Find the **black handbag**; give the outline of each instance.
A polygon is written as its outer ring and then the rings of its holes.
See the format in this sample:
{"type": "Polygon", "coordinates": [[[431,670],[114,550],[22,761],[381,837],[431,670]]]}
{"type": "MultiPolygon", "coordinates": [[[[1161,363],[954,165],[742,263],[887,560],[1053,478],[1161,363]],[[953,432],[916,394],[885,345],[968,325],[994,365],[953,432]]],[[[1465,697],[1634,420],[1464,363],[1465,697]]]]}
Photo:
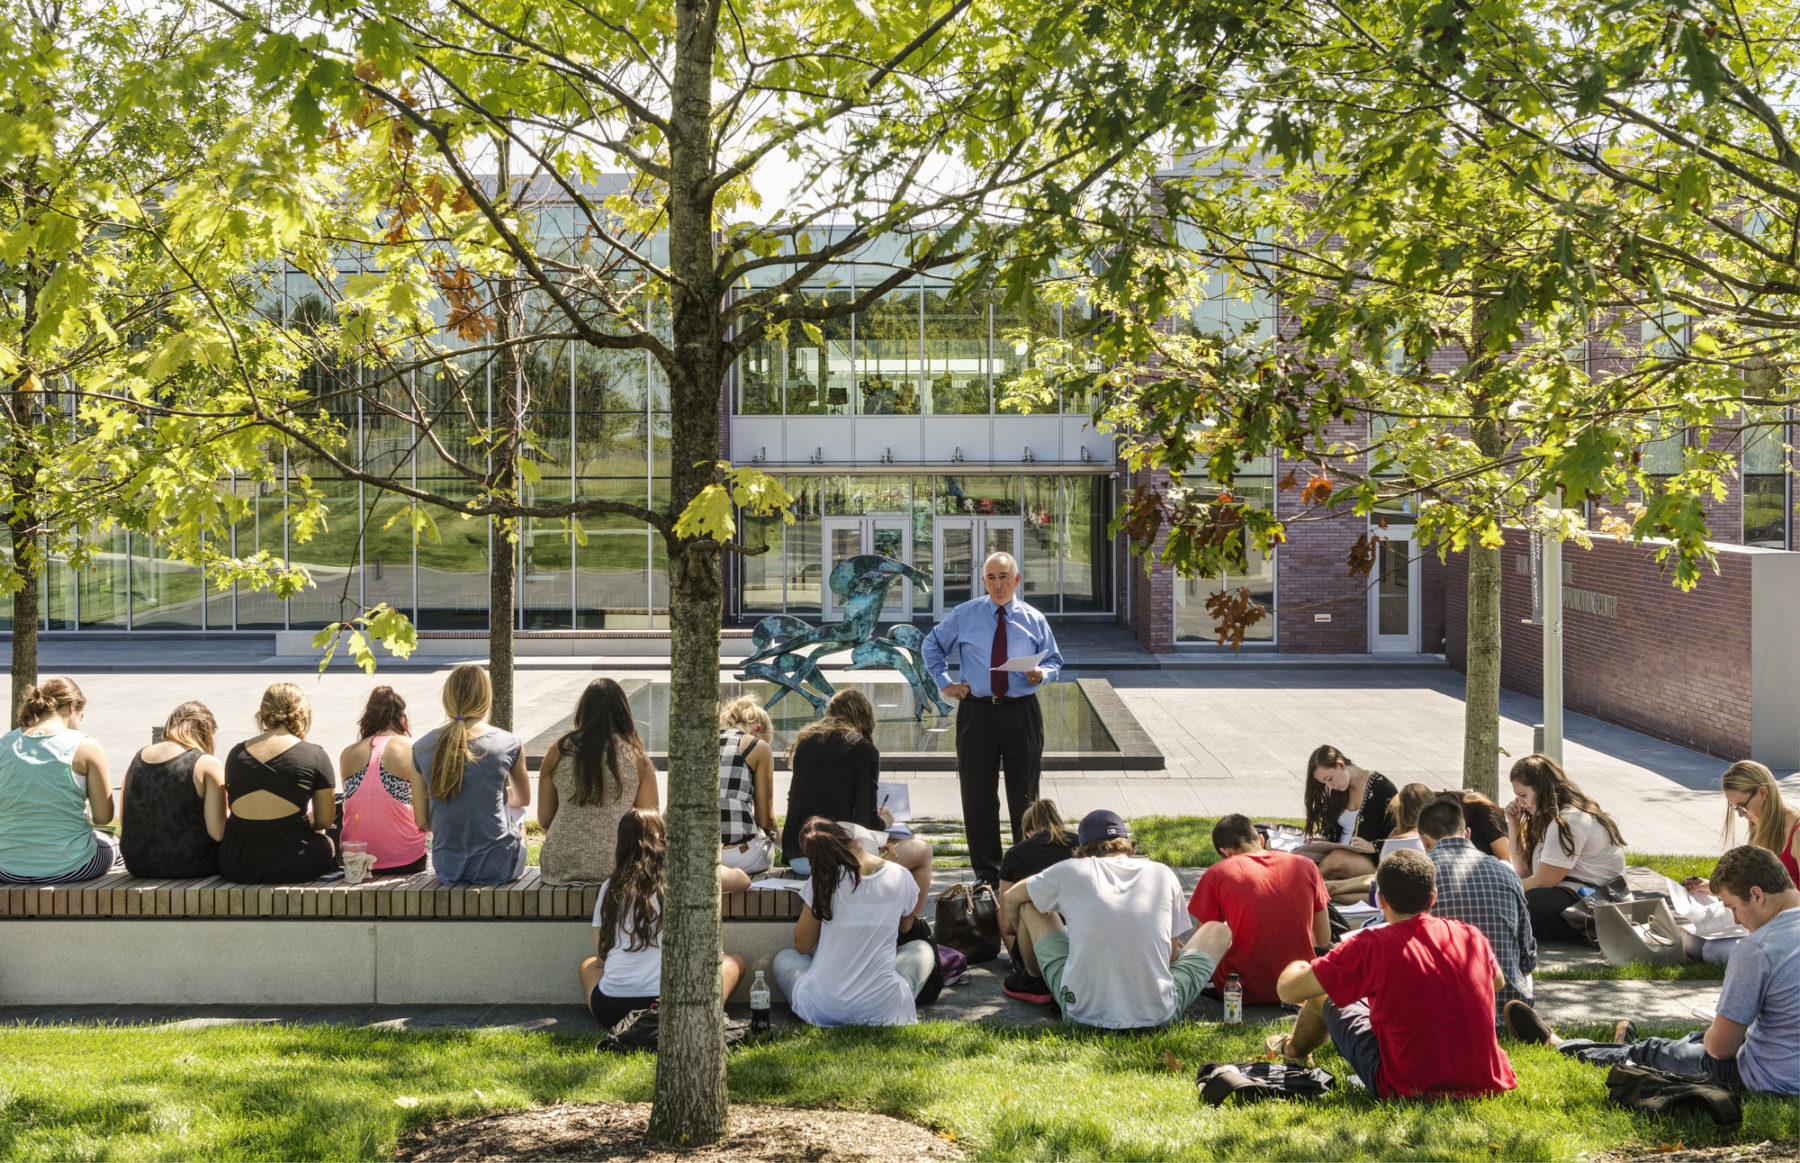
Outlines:
{"type": "Polygon", "coordinates": [[[960,951],[971,965],[995,959],[1002,949],[998,920],[999,904],[992,887],[984,883],[954,885],[938,896],[935,908],[935,928],[937,942],[960,951]]]}

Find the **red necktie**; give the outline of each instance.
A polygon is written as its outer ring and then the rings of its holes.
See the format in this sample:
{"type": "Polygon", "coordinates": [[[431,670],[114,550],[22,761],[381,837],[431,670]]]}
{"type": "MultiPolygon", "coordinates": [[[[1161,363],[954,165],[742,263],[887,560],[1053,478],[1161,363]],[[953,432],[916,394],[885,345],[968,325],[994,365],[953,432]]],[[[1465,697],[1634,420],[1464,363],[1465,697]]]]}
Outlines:
{"type": "Polygon", "coordinates": [[[1008,660],[1007,625],[1005,608],[997,607],[998,617],[990,654],[991,673],[990,678],[991,693],[997,698],[1008,694],[1009,673],[999,668],[1008,660]]]}

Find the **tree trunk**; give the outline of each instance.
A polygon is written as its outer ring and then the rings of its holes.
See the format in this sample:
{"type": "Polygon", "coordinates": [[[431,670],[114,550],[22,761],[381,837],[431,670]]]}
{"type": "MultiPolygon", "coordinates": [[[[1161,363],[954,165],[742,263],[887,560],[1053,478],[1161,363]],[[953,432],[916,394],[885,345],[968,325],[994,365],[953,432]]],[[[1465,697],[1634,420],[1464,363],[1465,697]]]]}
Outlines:
{"type": "Polygon", "coordinates": [[[514,521],[495,519],[492,523],[492,558],[490,580],[489,640],[490,644],[489,669],[492,688],[492,702],[488,719],[493,725],[509,731],[514,729],[514,636],[516,593],[516,544],[511,530],[517,526],[514,521]]]}
{"type": "Polygon", "coordinates": [[[29,526],[13,526],[14,568],[24,576],[25,583],[13,596],[13,615],[11,677],[11,701],[9,709],[9,725],[18,727],[18,710],[26,691],[37,683],[40,613],[40,594],[38,568],[30,555],[23,554],[19,548],[19,538],[33,536],[29,526]]]}
{"type": "MultiPolygon", "coordinates": [[[[515,674],[514,628],[516,623],[519,520],[497,518],[491,522],[489,629],[489,669],[492,691],[489,722],[508,731],[514,730],[515,674]]],[[[519,351],[512,343],[518,294],[516,279],[502,278],[497,285],[496,330],[495,403],[497,407],[492,423],[502,434],[490,461],[493,494],[508,498],[517,486],[523,406],[519,351]]],[[[507,140],[496,141],[498,198],[510,204],[512,191],[507,140]]]]}
{"type": "MultiPolygon", "coordinates": [[[[1471,545],[1467,583],[1467,655],[1465,681],[1465,739],[1462,785],[1498,801],[1499,713],[1501,638],[1502,553],[1499,547],[1485,547],[1477,541],[1471,545]]],[[[1472,439],[1487,461],[1496,463],[1505,447],[1500,421],[1481,383],[1496,364],[1487,339],[1491,333],[1492,300],[1478,296],[1472,310],[1471,345],[1474,365],[1468,380],[1474,387],[1472,439]]]]}
{"type": "MultiPolygon", "coordinates": [[[[718,547],[670,538],[668,548],[670,587],[670,650],[668,846],[665,880],[661,1014],[653,1109],[647,1135],[651,1141],[689,1148],[716,1142],[726,1131],[728,1112],[720,975],[719,846],[716,721],[719,695],[719,641],[723,604],[718,547]]],[[[677,517],[715,476],[719,444],[716,418],[723,367],[722,294],[715,273],[712,173],[712,81],[717,11],[704,0],[678,0],[670,108],[668,222],[672,359],[667,367],[672,400],[669,517],[677,517]]]]}
{"type": "Polygon", "coordinates": [[[1499,712],[1501,640],[1500,607],[1502,577],[1502,550],[1475,545],[1470,548],[1467,583],[1467,643],[1463,785],[1498,802],[1499,712]]]}

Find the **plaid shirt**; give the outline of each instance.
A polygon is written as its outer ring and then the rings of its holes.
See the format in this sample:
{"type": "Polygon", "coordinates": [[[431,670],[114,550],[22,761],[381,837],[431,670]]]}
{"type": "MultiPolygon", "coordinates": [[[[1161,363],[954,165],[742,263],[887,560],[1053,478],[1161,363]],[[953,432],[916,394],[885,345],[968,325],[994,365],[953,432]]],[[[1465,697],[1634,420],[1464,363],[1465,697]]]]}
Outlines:
{"type": "Polygon", "coordinates": [[[1496,993],[1496,1022],[1508,1000],[1532,1001],[1533,992],[1530,974],[1537,962],[1537,948],[1521,883],[1513,869],[1493,856],[1478,851],[1467,838],[1457,836],[1438,841],[1429,854],[1436,870],[1437,898],[1430,912],[1438,917],[1466,922],[1481,931],[1488,939],[1506,982],[1496,993]]]}
{"type": "Polygon", "coordinates": [[[760,832],[754,817],[754,777],[744,754],[739,751],[744,734],[740,729],[732,728],[720,733],[720,762],[719,769],[721,842],[723,846],[738,845],[755,838],[760,832]]]}

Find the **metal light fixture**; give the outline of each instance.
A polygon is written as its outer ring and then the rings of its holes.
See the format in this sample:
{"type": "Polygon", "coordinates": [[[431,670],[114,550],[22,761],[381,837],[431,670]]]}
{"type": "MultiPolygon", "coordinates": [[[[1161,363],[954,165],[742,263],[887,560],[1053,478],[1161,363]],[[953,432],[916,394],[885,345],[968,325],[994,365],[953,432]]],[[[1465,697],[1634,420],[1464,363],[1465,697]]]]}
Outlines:
{"type": "Polygon", "coordinates": [[[881,459],[882,463],[892,463],[891,445],[890,447],[885,447],[881,459]]]}
{"type": "Polygon", "coordinates": [[[1081,446],[1080,451],[1080,457],[1083,462],[1091,462],[1092,456],[1089,450],[1086,446],[1081,446]]]}
{"type": "Polygon", "coordinates": [[[952,461],[960,463],[964,460],[963,453],[959,445],[954,449],[952,461]]]}
{"type": "Polygon", "coordinates": [[[815,447],[815,450],[811,457],[811,462],[815,464],[822,463],[823,458],[822,453],[822,447],[815,447]]]}
{"type": "Polygon", "coordinates": [[[1022,461],[1028,463],[1034,462],[1035,458],[1029,446],[1026,446],[1023,451],[1022,461]]]}
{"type": "Polygon", "coordinates": [[[763,463],[766,459],[766,446],[761,446],[752,459],[752,463],[763,463]]]}

